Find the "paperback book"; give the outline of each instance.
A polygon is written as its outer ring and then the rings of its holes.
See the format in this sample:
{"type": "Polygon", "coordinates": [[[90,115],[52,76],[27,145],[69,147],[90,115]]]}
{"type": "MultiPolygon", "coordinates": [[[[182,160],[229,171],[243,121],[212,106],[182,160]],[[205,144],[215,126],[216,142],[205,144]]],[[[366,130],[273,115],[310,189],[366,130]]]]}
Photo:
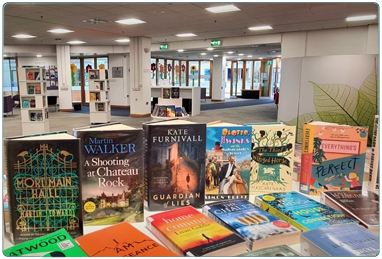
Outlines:
{"type": "Polygon", "coordinates": [[[340,125],[316,121],[304,124],[303,129],[300,186],[300,192],[312,195],[319,195],[321,191],[330,190],[361,190],[363,182],[367,143],[368,139],[368,127],[340,125]]]}
{"type": "Polygon", "coordinates": [[[158,256],[167,257],[178,256],[176,254],[146,235],[127,222],[122,222],[82,236],[77,238],[76,241],[89,257],[151,257],[158,256]]]}
{"type": "Polygon", "coordinates": [[[145,208],[151,211],[160,211],[190,205],[200,209],[204,202],[205,174],[206,124],[192,122],[174,118],[164,121],[155,121],[143,123],[145,139],[145,208]]]}
{"type": "Polygon", "coordinates": [[[250,176],[251,154],[251,126],[246,126],[216,121],[207,124],[206,161],[206,183],[205,194],[206,200],[218,200],[240,198],[249,199],[249,186],[250,176]]]}
{"type": "Polygon", "coordinates": [[[181,256],[234,256],[246,252],[246,243],[242,238],[230,230],[217,223],[191,206],[179,208],[155,214],[146,219],[147,228],[163,243],[171,250],[181,256]]]}
{"type": "Polygon", "coordinates": [[[379,155],[379,115],[376,115],[374,121],[374,129],[372,139],[371,155],[368,175],[369,179],[368,186],[368,190],[373,192],[377,194],[379,194],[379,172],[380,174],[379,167],[380,167],[379,160],[380,160],[379,155]]]}
{"type": "Polygon", "coordinates": [[[171,90],[171,98],[172,98],[176,99],[180,97],[180,88],[178,87],[172,87],[171,90]]]}
{"type": "Polygon", "coordinates": [[[67,230],[72,237],[81,236],[83,232],[81,202],[81,184],[79,172],[79,167],[81,163],[79,151],[79,139],[64,132],[53,132],[35,135],[5,138],[4,143],[5,154],[7,158],[6,171],[7,178],[9,198],[10,224],[10,234],[11,240],[15,245],[56,231],[63,228],[67,230]]]}
{"type": "Polygon", "coordinates": [[[162,98],[165,99],[170,99],[171,97],[171,88],[162,88],[162,98]]]}
{"type": "Polygon", "coordinates": [[[83,161],[80,168],[82,173],[82,196],[84,220],[84,226],[105,225],[109,225],[118,223],[123,221],[132,222],[141,222],[144,220],[143,213],[143,133],[141,129],[131,127],[118,123],[103,124],[80,128],[73,129],[73,135],[81,139],[80,153],[83,161]]]}
{"type": "Polygon", "coordinates": [[[279,246],[274,246],[256,250],[252,251],[239,255],[237,256],[244,257],[267,257],[284,256],[289,257],[302,256],[302,255],[293,249],[286,245],[277,245],[279,246]]]}
{"type": "Polygon", "coordinates": [[[252,128],[252,143],[251,154],[252,158],[251,167],[251,180],[250,193],[254,195],[258,195],[266,193],[292,191],[294,157],[296,130],[296,126],[289,126],[282,123],[271,123],[267,124],[249,124],[252,128]]]}
{"type": "Polygon", "coordinates": [[[379,234],[379,220],[380,216],[379,211],[379,195],[372,192],[364,192],[356,190],[352,191],[331,191],[321,192],[320,200],[322,204],[324,204],[353,218],[360,222],[363,226],[374,232],[379,234]]]}
{"type": "Polygon", "coordinates": [[[300,193],[292,191],[292,192],[273,193],[261,195],[255,198],[255,204],[262,209],[279,218],[289,223],[299,229],[305,231],[333,225],[358,224],[358,222],[350,217],[308,197],[300,193]]]}
{"type": "Polygon", "coordinates": [[[215,221],[243,237],[247,242],[247,250],[251,251],[255,249],[259,249],[272,246],[273,244],[280,243],[288,245],[299,243],[300,239],[300,230],[292,226],[288,223],[278,218],[259,208],[245,199],[231,199],[233,200],[220,201],[207,204],[203,206],[203,213],[215,221]]]}

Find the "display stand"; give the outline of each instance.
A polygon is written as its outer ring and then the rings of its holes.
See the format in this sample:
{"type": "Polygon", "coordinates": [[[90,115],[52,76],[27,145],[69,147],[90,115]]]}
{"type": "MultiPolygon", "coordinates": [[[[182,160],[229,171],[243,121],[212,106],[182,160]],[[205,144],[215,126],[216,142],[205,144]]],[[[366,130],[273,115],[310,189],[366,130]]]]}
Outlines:
{"type": "Polygon", "coordinates": [[[49,124],[49,116],[47,98],[47,87],[45,79],[45,75],[46,73],[45,68],[37,67],[22,67],[18,69],[19,79],[20,101],[22,124],[22,134],[27,135],[43,133],[50,131],[49,124]]]}
{"type": "Polygon", "coordinates": [[[89,103],[90,119],[90,124],[103,123],[107,123],[111,121],[111,113],[109,95],[110,86],[108,78],[108,70],[104,69],[91,69],[88,71],[89,75],[89,91],[90,99],[89,103]]]}
{"type": "Polygon", "coordinates": [[[157,102],[154,106],[153,113],[152,111],[151,117],[156,120],[163,120],[177,118],[184,119],[189,117],[189,116],[183,106],[183,99],[179,97],[179,88],[175,88],[172,89],[168,87],[162,87],[160,93],[161,91],[160,97],[158,97],[157,102]],[[172,98],[173,95],[172,90],[177,89],[177,95],[176,93],[177,98],[172,98]],[[168,93],[166,94],[166,90],[168,93]]]}

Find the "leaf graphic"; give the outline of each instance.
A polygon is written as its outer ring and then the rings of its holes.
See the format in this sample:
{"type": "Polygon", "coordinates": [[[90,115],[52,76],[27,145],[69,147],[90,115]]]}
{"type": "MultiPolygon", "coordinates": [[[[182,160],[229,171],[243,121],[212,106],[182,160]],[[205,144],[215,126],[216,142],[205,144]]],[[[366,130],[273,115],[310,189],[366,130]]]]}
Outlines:
{"type": "Polygon", "coordinates": [[[376,115],[378,111],[378,79],[377,68],[377,64],[376,63],[373,69],[369,75],[364,81],[359,90],[359,92],[363,93],[370,101],[371,103],[372,104],[376,106],[376,115]]]}
{"type": "Polygon", "coordinates": [[[357,115],[356,111],[358,95],[358,90],[352,87],[346,85],[340,84],[317,84],[313,82],[309,82],[313,85],[314,93],[314,102],[316,109],[317,113],[324,112],[333,112],[347,116],[352,120],[357,124],[357,115]]]}

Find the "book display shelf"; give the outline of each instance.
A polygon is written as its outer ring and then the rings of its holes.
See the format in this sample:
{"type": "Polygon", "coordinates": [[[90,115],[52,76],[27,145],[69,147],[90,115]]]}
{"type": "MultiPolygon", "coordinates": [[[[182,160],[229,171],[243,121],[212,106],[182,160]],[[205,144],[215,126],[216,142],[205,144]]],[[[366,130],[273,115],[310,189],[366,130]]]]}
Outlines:
{"type": "Polygon", "coordinates": [[[18,69],[19,76],[20,101],[22,124],[22,131],[23,135],[35,134],[49,132],[50,129],[49,126],[47,96],[47,87],[45,79],[45,68],[37,67],[22,67],[18,69]]]}
{"type": "Polygon", "coordinates": [[[111,121],[111,113],[109,96],[110,84],[108,78],[108,70],[104,69],[91,69],[88,71],[89,75],[89,91],[90,99],[89,103],[90,119],[90,124],[102,123],[106,123],[111,121]]]}
{"type": "Polygon", "coordinates": [[[175,117],[185,119],[189,117],[189,115],[186,110],[183,106],[183,98],[180,97],[179,92],[180,94],[179,87],[162,87],[160,93],[161,91],[160,97],[158,97],[158,102],[154,106],[151,116],[154,120],[161,120],[170,119],[175,117]]]}

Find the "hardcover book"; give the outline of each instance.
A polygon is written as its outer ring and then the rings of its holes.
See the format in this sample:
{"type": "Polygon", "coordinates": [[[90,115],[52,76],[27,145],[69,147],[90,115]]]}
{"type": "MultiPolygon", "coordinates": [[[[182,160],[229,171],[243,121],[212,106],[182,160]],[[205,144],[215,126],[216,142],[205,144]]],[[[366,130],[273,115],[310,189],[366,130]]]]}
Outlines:
{"type": "Polygon", "coordinates": [[[35,80],[34,73],[33,71],[28,71],[27,74],[26,78],[28,79],[26,80],[32,80],[33,82],[34,78],[35,80]]]}
{"type": "Polygon", "coordinates": [[[180,107],[175,107],[175,116],[178,117],[183,117],[183,115],[182,108],[180,107]]]}
{"type": "Polygon", "coordinates": [[[280,243],[288,245],[299,243],[300,239],[300,230],[292,226],[288,223],[270,214],[244,199],[231,199],[233,200],[220,201],[204,205],[203,208],[203,213],[215,221],[236,233],[242,237],[247,241],[247,250],[250,251],[255,249],[259,249],[272,246],[276,243],[280,243]]]}
{"type": "Polygon", "coordinates": [[[175,118],[164,121],[156,121],[143,123],[145,139],[145,208],[151,211],[160,211],[190,205],[199,208],[204,204],[205,172],[206,128],[206,124],[187,121],[175,118]]]}
{"type": "Polygon", "coordinates": [[[77,238],[76,241],[89,257],[133,257],[138,256],[145,257],[164,256],[162,257],[178,256],[176,254],[146,235],[127,222],[122,222],[82,236],[77,238]]]}
{"type": "Polygon", "coordinates": [[[284,256],[289,257],[302,256],[302,255],[293,249],[286,245],[277,245],[279,246],[274,246],[257,250],[251,251],[237,256],[244,257],[267,257],[284,256]]]}
{"type": "Polygon", "coordinates": [[[3,253],[5,256],[14,257],[22,256],[33,257],[87,257],[86,253],[82,250],[65,229],[61,229],[54,232],[41,237],[38,237],[32,240],[24,242],[4,250],[3,253]]]}
{"type": "Polygon", "coordinates": [[[207,124],[206,161],[206,183],[205,194],[206,200],[218,200],[240,198],[249,199],[250,168],[251,164],[251,135],[252,127],[216,121],[207,124]]]}
{"type": "Polygon", "coordinates": [[[264,210],[289,223],[299,229],[305,231],[333,225],[346,224],[358,224],[358,222],[350,217],[310,198],[300,193],[292,191],[292,192],[273,193],[261,195],[255,198],[255,204],[264,210]]]}
{"type": "Polygon", "coordinates": [[[30,99],[30,108],[35,108],[36,107],[36,103],[35,99],[30,99]]]}
{"type": "Polygon", "coordinates": [[[180,94],[180,88],[178,87],[172,87],[171,90],[171,98],[175,98],[173,99],[179,98],[180,94]]]}
{"type": "Polygon", "coordinates": [[[41,94],[41,85],[35,85],[35,94],[41,94]]]}
{"type": "Polygon", "coordinates": [[[156,116],[161,117],[166,117],[167,115],[167,106],[161,105],[158,107],[158,115],[156,116]]]}
{"type": "Polygon", "coordinates": [[[379,194],[379,172],[380,174],[379,167],[379,159],[380,161],[379,154],[379,115],[376,115],[374,121],[374,129],[372,139],[371,156],[370,161],[369,172],[368,176],[369,176],[368,190],[373,192],[377,194],[379,194]]]}
{"type": "Polygon", "coordinates": [[[28,88],[27,93],[30,94],[34,94],[35,93],[35,89],[34,85],[28,85],[28,88]]]}
{"type": "Polygon", "coordinates": [[[321,192],[320,200],[322,204],[324,204],[353,218],[357,220],[365,227],[374,232],[379,234],[379,220],[380,216],[379,211],[379,195],[372,192],[362,192],[361,190],[357,191],[357,190],[352,191],[329,191],[321,192]]]}
{"type": "Polygon", "coordinates": [[[365,161],[368,136],[368,127],[340,125],[322,122],[310,122],[303,125],[302,149],[300,187],[300,192],[312,195],[319,195],[321,191],[330,190],[361,190],[363,182],[365,161]]]}
{"type": "Polygon", "coordinates": [[[171,97],[171,88],[162,88],[162,98],[165,99],[170,99],[171,97]]]}
{"type": "Polygon", "coordinates": [[[175,114],[175,106],[173,105],[167,105],[166,112],[166,117],[176,117],[175,114]]]}
{"type": "Polygon", "coordinates": [[[79,172],[80,161],[79,148],[79,139],[64,132],[53,133],[7,138],[4,139],[5,156],[8,158],[6,167],[8,188],[9,197],[10,227],[11,240],[15,245],[56,231],[62,228],[66,229],[73,238],[83,234],[81,202],[81,184],[79,172]]]}
{"type": "Polygon", "coordinates": [[[380,243],[379,236],[361,226],[355,225],[340,225],[338,226],[333,226],[312,230],[301,234],[301,252],[303,256],[324,256],[343,257],[364,256],[362,257],[371,256],[377,256],[380,251],[380,243]]]}
{"type": "Polygon", "coordinates": [[[22,108],[29,108],[29,100],[23,100],[22,104],[22,108]]]}
{"type": "Polygon", "coordinates": [[[163,243],[171,250],[181,256],[234,256],[246,252],[246,243],[242,238],[230,230],[217,223],[191,206],[187,206],[155,214],[146,218],[147,228],[163,243]]]}
{"type": "Polygon", "coordinates": [[[105,225],[109,225],[118,223],[123,221],[132,222],[141,222],[144,220],[143,209],[143,130],[131,127],[118,123],[111,124],[103,124],[80,128],[73,129],[73,135],[81,139],[80,151],[83,162],[80,167],[82,174],[82,194],[84,221],[84,226],[105,225]]]}
{"type": "Polygon", "coordinates": [[[252,126],[252,148],[251,154],[252,158],[251,167],[251,173],[250,194],[257,195],[267,193],[292,191],[294,156],[296,130],[296,126],[289,126],[282,123],[270,123],[268,124],[247,124],[252,126]]]}
{"type": "Polygon", "coordinates": [[[96,99],[96,92],[90,92],[90,101],[96,101],[97,97],[96,99]]]}

